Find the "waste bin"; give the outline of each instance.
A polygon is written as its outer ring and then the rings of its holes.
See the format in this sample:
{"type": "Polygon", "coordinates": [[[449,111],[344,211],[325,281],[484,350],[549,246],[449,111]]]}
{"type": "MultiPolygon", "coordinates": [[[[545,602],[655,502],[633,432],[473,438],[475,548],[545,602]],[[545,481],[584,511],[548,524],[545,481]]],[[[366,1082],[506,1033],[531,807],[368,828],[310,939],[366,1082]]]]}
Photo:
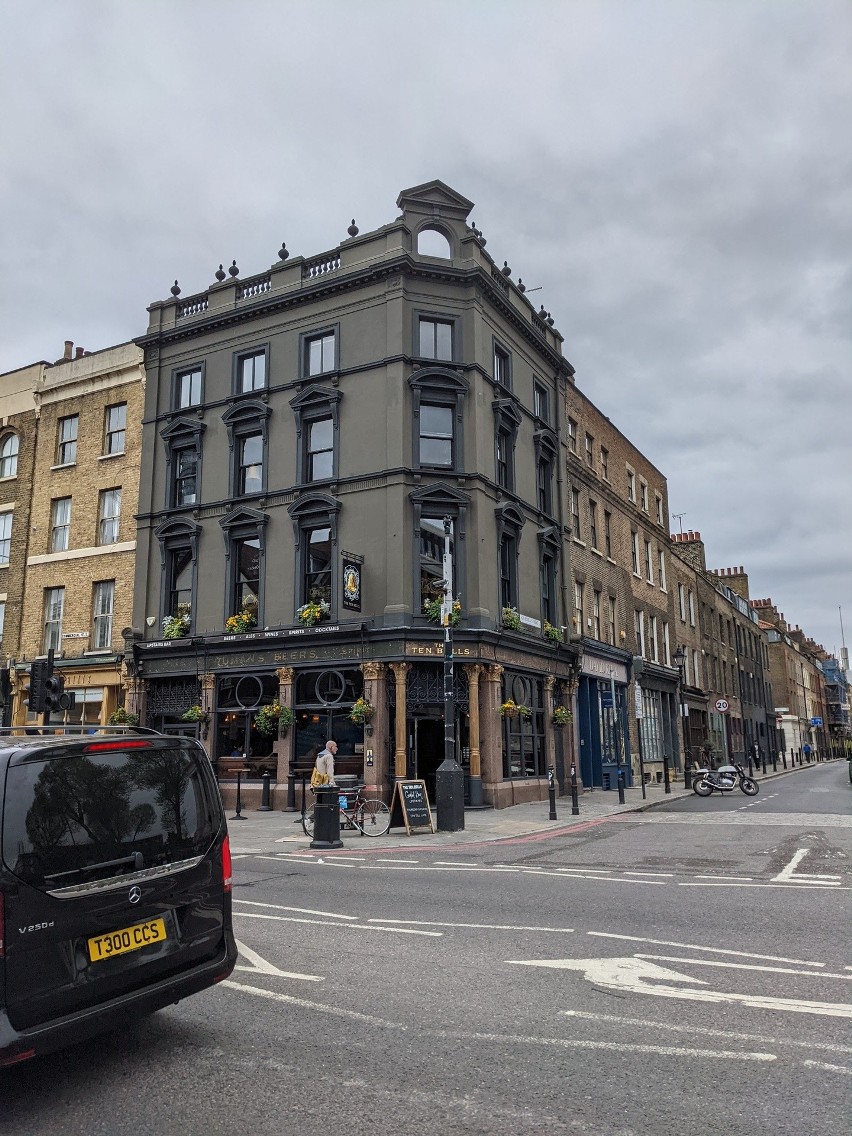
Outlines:
{"type": "Polygon", "coordinates": [[[327,785],[315,788],[314,819],[314,834],[309,848],[316,849],[329,849],[344,847],[340,835],[339,792],[337,785],[327,785]]]}

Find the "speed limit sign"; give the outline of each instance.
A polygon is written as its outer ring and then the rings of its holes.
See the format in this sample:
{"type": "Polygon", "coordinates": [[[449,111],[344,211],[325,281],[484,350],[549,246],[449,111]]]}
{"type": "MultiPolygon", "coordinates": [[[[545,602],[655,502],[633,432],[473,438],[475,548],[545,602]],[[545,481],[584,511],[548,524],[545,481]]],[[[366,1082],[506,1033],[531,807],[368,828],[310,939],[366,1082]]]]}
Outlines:
{"type": "Polygon", "coordinates": [[[729,708],[729,704],[727,700],[723,698],[718,698],[715,703],[715,707],[716,711],[722,713],[727,712],[729,708]]]}

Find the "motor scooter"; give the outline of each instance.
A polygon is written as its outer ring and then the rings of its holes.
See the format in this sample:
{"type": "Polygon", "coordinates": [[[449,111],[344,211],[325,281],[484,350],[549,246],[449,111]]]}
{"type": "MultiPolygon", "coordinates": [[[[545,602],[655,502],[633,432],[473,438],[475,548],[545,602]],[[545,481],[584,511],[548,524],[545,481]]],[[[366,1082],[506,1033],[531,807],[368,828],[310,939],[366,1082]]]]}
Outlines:
{"type": "Polygon", "coordinates": [[[729,792],[738,786],[745,795],[753,796],[758,794],[759,788],[757,782],[748,776],[741,765],[735,764],[721,766],[715,771],[705,767],[692,770],[692,786],[695,793],[703,797],[709,796],[715,791],[722,793],[729,792]]]}

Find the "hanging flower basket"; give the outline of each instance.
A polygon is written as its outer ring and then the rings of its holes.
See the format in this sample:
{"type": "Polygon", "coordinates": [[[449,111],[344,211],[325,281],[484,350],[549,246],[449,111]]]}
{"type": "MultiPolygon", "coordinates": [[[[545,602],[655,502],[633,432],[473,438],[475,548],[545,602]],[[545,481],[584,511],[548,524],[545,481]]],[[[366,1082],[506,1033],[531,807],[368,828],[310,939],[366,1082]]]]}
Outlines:
{"type": "Polygon", "coordinates": [[[521,621],[518,611],[513,607],[503,607],[501,614],[501,619],[503,627],[508,630],[521,631],[521,621]]]}
{"type": "Polygon", "coordinates": [[[130,713],[123,707],[118,707],[109,717],[108,724],[115,725],[124,725],[132,727],[139,725],[139,715],[130,713]]]}
{"type": "Polygon", "coordinates": [[[510,698],[499,707],[501,717],[511,719],[518,717],[529,719],[532,714],[532,708],[523,704],[517,704],[510,698]]]}
{"type": "Polygon", "coordinates": [[[554,707],[552,720],[555,727],[561,728],[570,725],[573,720],[573,714],[571,710],[561,705],[554,707]]]}
{"type": "Polygon", "coordinates": [[[165,618],[162,625],[163,637],[169,639],[183,638],[189,634],[191,618],[191,606],[187,603],[179,603],[177,607],[175,614],[165,618]]]}
{"type": "Polygon", "coordinates": [[[256,613],[256,608],[245,608],[238,613],[227,618],[225,622],[225,631],[229,634],[238,634],[247,632],[251,630],[255,627],[257,622],[256,613]]]}
{"type": "MultiPolygon", "coordinates": [[[[425,600],[423,606],[424,613],[428,619],[432,622],[443,625],[441,615],[442,599],[438,597],[430,600],[425,600]]],[[[457,599],[453,601],[451,613],[449,617],[449,624],[456,627],[461,617],[461,602],[457,599]]]]}
{"type": "Polygon", "coordinates": [[[294,714],[291,708],[282,706],[276,701],[260,708],[254,718],[254,724],[258,732],[266,736],[277,736],[281,738],[285,738],[294,721],[294,714]]]}
{"type": "Polygon", "coordinates": [[[311,600],[298,609],[296,613],[298,621],[307,626],[314,626],[329,615],[330,610],[330,606],[328,602],[324,600],[311,600]]]}
{"type": "Polygon", "coordinates": [[[182,715],[182,720],[189,722],[199,722],[204,724],[208,724],[210,720],[210,715],[204,708],[199,705],[194,705],[187,709],[182,715]]]}
{"type": "Polygon", "coordinates": [[[560,628],[546,621],[545,620],[543,627],[543,636],[549,641],[555,643],[561,643],[563,640],[563,635],[560,628]]]}
{"type": "Polygon", "coordinates": [[[352,722],[358,725],[365,725],[371,721],[375,713],[375,707],[368,701],[361,697],[359,697],[352,706],[349,713],[349,717],[352,722]]]}

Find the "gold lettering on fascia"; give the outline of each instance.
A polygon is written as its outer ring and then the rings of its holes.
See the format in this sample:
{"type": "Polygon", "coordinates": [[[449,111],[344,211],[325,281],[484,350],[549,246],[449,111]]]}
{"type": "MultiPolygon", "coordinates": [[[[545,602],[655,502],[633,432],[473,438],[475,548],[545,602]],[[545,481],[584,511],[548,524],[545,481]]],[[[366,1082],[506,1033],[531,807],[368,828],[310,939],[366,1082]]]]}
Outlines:
{"type": "MultiPolygon", "coordinates": [[[[444,649],[443,644],[406,644],[406,654],[418,656],[443,657],[444,653],[444,649]]],[[[453,645],[453,658],[466,657],[474,657],[476,653],[474,649],[470,647],[461,647],[453,645]]]]}

